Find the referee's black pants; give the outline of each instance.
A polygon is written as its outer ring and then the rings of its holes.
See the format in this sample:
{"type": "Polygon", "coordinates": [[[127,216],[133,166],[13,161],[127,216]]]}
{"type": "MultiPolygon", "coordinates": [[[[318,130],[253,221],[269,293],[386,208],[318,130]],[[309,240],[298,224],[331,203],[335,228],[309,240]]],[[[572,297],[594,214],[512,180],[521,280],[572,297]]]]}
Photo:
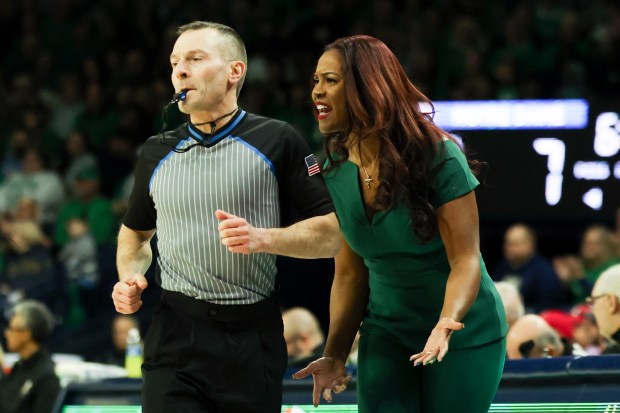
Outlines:
{"type": "Polygon", "coordinates": [[[190,298],[180,293],[164,291],[145,339],[142,399],[143,413],[280,413],[282,400],[282,382],[287,363],[287,355],[280,310],[275,296],[251,305],[218,305],[190,298]]]}

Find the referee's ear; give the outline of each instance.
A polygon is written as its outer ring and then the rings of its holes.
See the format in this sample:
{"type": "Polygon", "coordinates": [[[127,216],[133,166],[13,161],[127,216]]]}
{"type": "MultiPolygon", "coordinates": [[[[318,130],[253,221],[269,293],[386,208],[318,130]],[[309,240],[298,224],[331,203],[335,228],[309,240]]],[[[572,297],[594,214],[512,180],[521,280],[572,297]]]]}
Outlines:
{"type": "Polygon", "coordinates": [[[229,76],[229,81],[233,86],[234,84],[238,90],[242,85],[245,77],[246,71],[246,64],[240,60],[230,62],[230,68],[231,70],[229,76]]]}

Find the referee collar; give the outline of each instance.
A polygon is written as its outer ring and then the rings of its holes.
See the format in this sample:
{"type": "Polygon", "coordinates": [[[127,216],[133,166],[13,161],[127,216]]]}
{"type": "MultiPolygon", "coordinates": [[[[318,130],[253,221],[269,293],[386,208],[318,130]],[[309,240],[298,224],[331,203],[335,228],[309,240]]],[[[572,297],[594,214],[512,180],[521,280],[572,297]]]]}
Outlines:
{"type": "Polygon", "coordinates": [[[188,132],[193,139],[201,143],[205,146],[210,147],[216,144],[224,138],[230,135],[230,133],[241,121],[246,116],[246,112],[240,108],[239,108],[229,121],[213,134],[204,133],[190,123],[189,121],[186,126],[188,132]]]}

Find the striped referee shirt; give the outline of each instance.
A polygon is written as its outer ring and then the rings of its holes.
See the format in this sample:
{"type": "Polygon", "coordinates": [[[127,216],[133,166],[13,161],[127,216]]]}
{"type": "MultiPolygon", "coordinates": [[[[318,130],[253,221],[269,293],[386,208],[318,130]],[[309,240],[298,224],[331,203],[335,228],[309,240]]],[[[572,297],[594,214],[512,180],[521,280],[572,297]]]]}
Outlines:
{"type": "Polygon", "coordinates": [[[220,209],[246,219],[254,227],[275,228],[287,224],[286,217],[293,216],[303,219],[327,214],[335,210],[315,160],[307,144],[289,124],[239,110],[228,123],[213,135],[205,134],[189,123],[165,134],[166,146],[159,136],[151,137],[144,145],[137,164],[135,185],[123,224],[131,229],[145,231],[157,228],[157,244],[159,252],[157,262],[162,289],[180,292],[188,296],[218,304],[250,304],[266,298],[274,292],[276,272],[276,255],[257,253],[247,255],[230,252],[221,244],[215,210],[220,209]],[[168,145],[181,150],[193,145],[186,153],[175,153],[168,145]]]}

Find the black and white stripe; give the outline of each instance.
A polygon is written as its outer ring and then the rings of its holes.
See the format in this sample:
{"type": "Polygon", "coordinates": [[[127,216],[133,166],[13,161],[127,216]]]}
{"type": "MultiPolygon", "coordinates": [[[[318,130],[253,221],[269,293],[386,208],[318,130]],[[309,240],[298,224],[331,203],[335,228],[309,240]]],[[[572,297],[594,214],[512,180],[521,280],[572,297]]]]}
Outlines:
{"type": "MultiPolygon", "coordinates": [[[[151,184],[151,194],[158,211],[157,226],[160,256],[159,263],[162,273],[162,287],[168,290],[181,292],[187,295],[215,303],[249,304],[268,296],[274,286],[275,256],[267,254],[253,254],[247,255],[231,253],[220,242],[217,220],[213,211],[220,209],[244,218],[255,227],[272,228],[280,226],[280,214],[278,198],[278,182],[269,165],[258,152],[238,138],[228,137],[211,147],[198,146],[184,154],[173,153],[164,159],[155,171],[151,184]]],[[[180,150],[194,142],[188,139],[177,146],[180,150]]]]}

